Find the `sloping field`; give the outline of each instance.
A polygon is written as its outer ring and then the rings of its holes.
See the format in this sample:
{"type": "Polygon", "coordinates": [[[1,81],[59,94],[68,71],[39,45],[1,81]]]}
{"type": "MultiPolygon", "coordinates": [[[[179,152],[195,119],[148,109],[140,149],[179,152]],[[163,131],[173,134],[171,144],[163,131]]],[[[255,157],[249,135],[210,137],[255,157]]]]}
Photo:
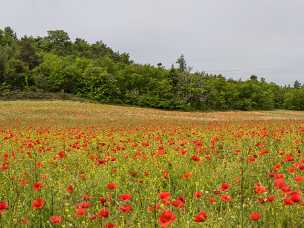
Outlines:
{"type": "Polygon", "coordinates": [[[117,227],[265,227],[304,227],[303,213],[304,169],[304,112],[277,111],[263,112],[221,112],[199,113],[180,112],[64,101],[13,101],[0,103],[0,227],[96,227],[112,228],[117,227]]]}
{"type": "Polygon", "coordinates": [[[144,124],[154,125],[161,124],[192,124],[196,125],[208,121],[233,121],[256,120],[304,120],[304,112],[288,111],[283,110],[277,111],[234,112],[189,112],[167,111],[152,109],[132,107],[105,105],[97,104],[66,101],[10,101],[6,102],[0,102],[0,123],[2,127],[6,126],[9,127],[26,125],[39,126],[78,126],[95,125],[122,126],[144,124]]]}

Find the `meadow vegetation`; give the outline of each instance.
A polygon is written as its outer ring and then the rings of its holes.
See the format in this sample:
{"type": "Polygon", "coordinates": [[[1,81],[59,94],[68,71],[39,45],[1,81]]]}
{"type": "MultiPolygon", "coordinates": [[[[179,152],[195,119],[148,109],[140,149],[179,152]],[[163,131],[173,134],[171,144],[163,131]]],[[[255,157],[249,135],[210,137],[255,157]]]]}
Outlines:
{"type": "Polygon", "coordinates": [[[304,152],[304,112],[292,111],[216,112],[203,113],[197,112],[181,112],[65,101],[7,101],[0,104],[0,227],[7,227],[131,227],[303,227],[304,152]]]}

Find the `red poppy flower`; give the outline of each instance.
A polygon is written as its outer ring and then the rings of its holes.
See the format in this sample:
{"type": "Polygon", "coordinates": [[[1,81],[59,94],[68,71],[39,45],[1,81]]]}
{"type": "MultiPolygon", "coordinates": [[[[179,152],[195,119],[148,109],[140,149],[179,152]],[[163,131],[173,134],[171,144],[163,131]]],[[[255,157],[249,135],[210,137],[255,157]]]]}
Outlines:
{"type": "Polygon", "coordinates": [[[230,200],[232,199],[230,195],[221,195],[220,199],[221,197],[221,201],[226,202],[232,201],[230,200]]]}
{"type": "Polygon", "coordinates": [[[181,177],[181,179],[186,180],[192,177],[192,172],[185,172],[181,177]]]}
{"type": "Polygon", "coordinates": [[[199,157],[196,155],[192,155],[191,159],[194,161],[200,161],[200,157],[199,157]]]}
{"type": "Polygon", "coordinates": [[[49,218],[49,219],[52,224],[60,224],[62,221],[62,217],[58,215],[54,215],[49,218]]]}
{"type": "Polygon", "coordinates": [[[203,194],[202,192],[198,191],[194,193],[194,195],[196,198],[200,198],[203,194]]]}
{"type": "Polygon", "coordinates": [[[185,198],[183,197],[178,197],[176,200],[172,201],[171,205],[172,203],[172,207],[173,206],[177,208],[183,208],[185,203],[185,198]]]}
{"type": "Polygon", "coordinates": [[[44,199],[42,198],[38,198],[32,201],[32,208],[35,209],[40,209],[44,207],[45,203],[44,199]]]}
{"type": "Polygon", "coordinates": [[[69,185],[66,190],[68,193],[72,193],[74,190],[73,186],[71,185],[69,185]]]}
{"type": "Polygon", "coordinates": [[[106,187],[108,188],[106,189],[113,190],[117,188],[117,184],[113,183],[108,183],[106,187]]]}
{"type": "Polygon", "coordinates": [[[162,192],[160,193],[159,194],[159,198],[162,200],[169,200],[171,195],[170,192],[162,192]]]}
{"type": "Polygon", "coordinates": [[[249,164],[250,163],[254,163],[256,161],[256,157],[252,156],[248,156],[247,160],[249,164]]]}
{"type": "Polygon", "coordinates": [[[256,212],[251,212],[250,216],[249,216],[252,221],[256,221],[260,220],[261,216],[261,214],[260,213],[255,211],[256,212]]]}
{"type": "Polygon", "coordinates": [[[180,152],[181,155],[185,155],[188,151],[185,149],[181,149],[180,152]]]}
{"type": "Polygon", "coordinates": [[[99,201],[102,205],[105,204],[106,200],[106,198],[105,197],[101,197],[100,196],[99,201]]]}
{"type": "Polygon", "coordinates": [[[290,195],[290,199],[294,202],[300,202],[301,201],[301,197],[300,193],[296,192],[291,192],[290,195]]]}
{"type": "Polygon", "coordinates": [[[295,179],[294,180],[299,183],[302,182],[304,182],[304,176],[297,176],[293,178],[295,179]]]}
{"type": "Polygon", "coordinates": [[[117,225],[110,223],[106,223],[108,224],[105,224],[104,228],[115,228],[116,226],[117,225]]]}
{"type": "Polygon", "coordinates": [[[110,214],[108,209],[107,208],[104,208],[100,209],[97,213],[97,217],[101,218],[105,218],[109,217],[109,213],[110,214]]]}
{"type": "Polygon", "coordinates": [[[2,164],[0,170],[3,171],[7,171],[9,168],[9,164],[6,162],[2,164]]]}
{"type": "Polygon", "coordinates": [[[86,202],[82,202],[77,205],[78,208],[89,208],[91,205],[91,203],[89,202],[84,201],[86,202]]]}
{"type": "Polygon", "coordinates": [[[294,167],[290,166],[286,168],[286,172],[287,171],[290,173],[296,173],[296,169],[294,167]]]}
{"type": "Polygon", "coordinates": [[[280,189],[286,186],[285,179],[281,178],[277,178],[274,180],[274,184],[275,188],[280,189]]]}
{"type": "Polygon", "coordinates": [[[267,192],[266,186],[265,188],[261,183],[256,183],[255,188],[255,193],[257,194],[261,194],[267,192]]]}
{"type": "Polygon", "coordinates": [[[164,178],[168,178],[170,174],[169,173],[168,171],[163,171],[162,175],[163,175],[164,178]]]}
{"type": "Polygon", "coordinates": [[[279,171],[280,167],[281,169],[281,164],[279,163],[275,165],[274,164],[273,170],[275,171],[279,171]]]}
{"type": "Polygon", "coordinates": [[[214,197],[210,197],[209,199],[209,203],[212,205],[218,204],[217,203],[217,202],[215,198],[214,197]]]}
{"type": "Polygon", "coordinates": [[[0,214],[1,214],[7,210],[8,208],[8,203],[5,201],[0,201],[0,214]]]}
{"type": "Polygon", "coordinates": [[[65,153],[62,149],[62,151],[58,152],[57,157],[59,159],[61,159],[65,157],[65,153]]]}
{"type": "Polygon", "coordinates": [[[275,200],[275,196],[273,195],[271,195],[267,197],[267,201],[269,202],[273,202],[275,200]]]}
{"type": "Polygon", "coordinates": [[[169,210],[164,211],[160,216],[159,219],[159,223],[162,228],[164,228],[168,226],[173,223],[176,219],[176,217],[174,213],[169,210]]]}
{"type": "Polygon", "coordinates": [[[269,151],[265,149],[261,149],[259,152],[259,156],[260,154],[261,156],[269,153],[269,151]]]}
{"type": "Polygon", "coordinates": [[[290,154],[288,154],[285,158],[284,160],[285,162],[289,162],[294,160],[293,156],[290,154]]]}
{"type": "Polygon", "coordinates": [[[37,168],[43,168],[43,166],[44,166],[42,162],[37,162],[36,165],[37,168]]]}
{"type": "Polygon", "coordinates": [[[119,194],[119,199],[122,201],[128,201],[132,199],[132,195],[128,194],[121,194],[120,196],[119,194]]]}
{"type": "Polygon", "coordinates": [[[79,207],[81,208],[76,208],[75,210],[75,214],[77,217],[81,217],[86,215],[86,210],[87,209],[83,208],[79,207]]]}
{"type": "Polygon", "coordinates": [[[294,202],[291,198],[287,197],[286,199],[285,197],[283,201],[284,205],[290,205],[294,204],[294,202]]]}
{"type": "Polygon", "coordinates": [[[230,189],[230,184],[228,183],[222,183],[220,187],[221,192],[222,191],[226,191],[230,189]]]}
{"type": "Polygon", "coordinates": [[[206,221],[208,217],[205,211],[201,211],[201,212],[197,214],[194,218],[194,221],[197,222],[202,222],[206,221]]]}
{"type": "Polygon", "coordinates": [[[128,213],[132,211],[132,209],[133,209],[131,205],[121,205],[119,208],[120,211],[124,213],[128,213]]]}
{"type": "Polygon", "coordinates": [[[40,191],[42,189],[43,185],[41,182],[37,182],[33,184],[33,189],[36,191],[40,191]]]}

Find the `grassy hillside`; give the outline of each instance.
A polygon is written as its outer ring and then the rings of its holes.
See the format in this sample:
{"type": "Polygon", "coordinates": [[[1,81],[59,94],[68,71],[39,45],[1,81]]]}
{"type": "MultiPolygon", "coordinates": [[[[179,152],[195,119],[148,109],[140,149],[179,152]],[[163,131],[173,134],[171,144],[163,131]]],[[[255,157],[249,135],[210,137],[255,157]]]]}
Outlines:
{"type": "Polygon", "coordinates": [[[21,125],[44,126],[73,126],[96,125],[118,126],[133,125],[140,125],[148,123],[151,125],[159,126],[173,124],[177,125],[184,124],[192,124],[196,125],[210,121],[228,121],[251,120],[304,120],[304,112],[296,111],[287,111],[283,110],[273,111],[237,112],[192,112],[166,111],[155,109],[132,107],[108,105],[81,102],[77,101],[59,101],[61,100],[45,101],[21,100],[19,101],[0,101],[0,122],[2,127],[7,125],[7,127],[21,125]]]}

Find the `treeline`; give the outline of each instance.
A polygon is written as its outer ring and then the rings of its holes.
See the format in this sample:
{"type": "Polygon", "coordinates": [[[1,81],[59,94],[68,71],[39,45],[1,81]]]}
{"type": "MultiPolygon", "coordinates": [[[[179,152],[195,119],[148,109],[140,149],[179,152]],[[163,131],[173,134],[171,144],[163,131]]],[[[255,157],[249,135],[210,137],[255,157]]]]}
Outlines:
{"type": "Polygon", "coordinates": [[[168,109],[197,110],[260,110],[281,109],[304,110],[304,87],[297,80],[293,86],[280,86],[274,83],[270,83],[253,75],[249,80],[239,80],[227,79],[220,75],[208,74],[204,72],[192,72],[187,65],[183,55],[177,59],[176,64],[172,65],[171,69],[166,69],[160,62],[156,66],[136,64],[130,59],[129,54],[114,51],[101,41],[91,44],[84,40],[79,38],[72,41],[67,33],[61,30],[49,31],[45,37],[26,37],[18,38],[15,32],[9,27],[0,30],[0,94],[4,91],[62,92],[106,103],[125,104],[168,109]]]}

